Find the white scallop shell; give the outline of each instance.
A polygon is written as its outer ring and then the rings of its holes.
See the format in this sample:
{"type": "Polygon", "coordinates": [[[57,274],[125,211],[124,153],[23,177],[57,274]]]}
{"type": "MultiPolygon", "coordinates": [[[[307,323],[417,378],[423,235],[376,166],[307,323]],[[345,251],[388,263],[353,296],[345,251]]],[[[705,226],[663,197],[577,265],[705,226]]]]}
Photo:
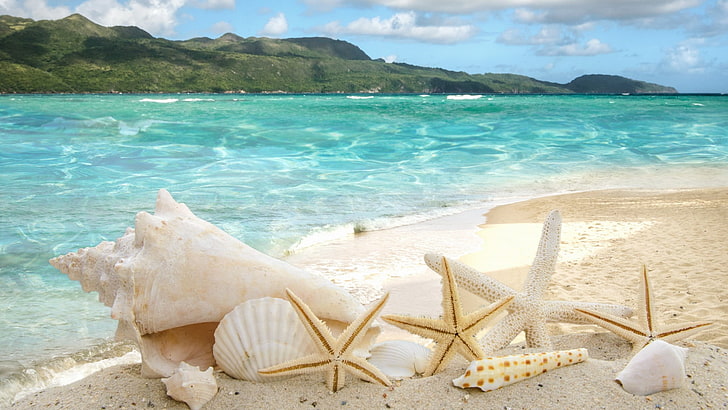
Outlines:
{"type": "Polygon", "coordinates": [[[637,395],[647,395],[680,387],[684,384],[686,377],[685,362],[688,349],[682,348],[657,339],[653,341],[643,348],[632,358],[624,369],[617,375],[616,379],[627,392],[637,395]]]}
{"type": "Polygon", "coordinates": [[[217,363],[225,373],[234,378],[258,382],[274,380],[276,377],[261,377],[257,370],[275,365],[316,352],[316,348],[289,302],[278,298],[266,297],[246,301],[224,316],[215,332],[215,342],[213,346],[213,354],[217,363]]]}
{"type": "Polygon", "coordinates": [[[530,353],[498,357],[491,357],[471,362],[464,375],[452,381],[455,386],[463,388],[479,388],[484,391],[491,391],[541,374],[550,370],[582,362],[588,360],[588,352],[586,348],[540,353],[530,353]]]}
{"type": "Polygon", "coordinates": [[[388,377],[394,379],[401,379],[410,377],[424,372],[431,354],[430,349],[416,342],[401,340],[388,340],[373,345],[370,351],[371,355],[367,360],[383,372],[388,377]]]}
{"type": "Polygon", "coordinates": [[[213,368],[209,367],[205,372],[201,371],[199,367],[190,365],[185,362],[180,362],[179,366],[170,377],[161,379],[166,386],[167,390],[167,395],[178,401],[184,402],[189,406],[191,410],[199,410],[217,394],[218,389],[216,380],[213,374],[213,368]]]}

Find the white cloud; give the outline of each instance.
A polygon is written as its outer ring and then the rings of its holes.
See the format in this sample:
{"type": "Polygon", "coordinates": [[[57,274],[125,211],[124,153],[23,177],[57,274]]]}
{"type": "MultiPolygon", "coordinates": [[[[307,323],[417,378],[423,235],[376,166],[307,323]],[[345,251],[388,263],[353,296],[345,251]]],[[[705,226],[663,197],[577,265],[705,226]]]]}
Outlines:
{"type": "Polygon", "coordinates": [[[235,9],[235,0],[197,0],[192,4],[196,7],[204,9],[223,10],[228,9],[235,9]]]}
{"type": "Polygon", "coordinates": [[[185,0],[130,0],[121,4],[115,0],[87,0],[76,7],[76,12],[80,13],[97,23],[108,26],[119,25],[131,25],[140,27],[156,35],[169,35],[174,34],[174,30],[178,23],[176,12],[185,5],[185,0]]]}
{"type": "Polygon", "coordinates": [[[391,17],[384,19],[380,17],[368,18],[360,18],[344,26],[337,22],[328,23],[321,30],[330,35],[337,35],[346,34],[390,37],[414,40],[425,42],[443,44],[451,44],[471,39],[477,32],[477,27],[467,24],[456,24],[446,22],[439,24],[432,24],[436,22],[426,22],[419,20],[416,12],[408,12],[404,13],[398,13],[391,17]]]}
{"type": "Polygon", "coordinates": [[[538,51],[538,55],[555,56],[594,56],[604,54],[608,54],[614,52],[611,46],[596,39],[590,39],[585,44],[573,43],[558,46],[546,47],[538,51]]]}
{"type": "Polygon", "coordinates": [[[234,27],[229,23],[225,21],[221,21],[216,23],[215,23],[211,26],[210,30],[215,33],[218,34],[222,34],[234,32],[234,27]]]}
{"type": "Polygon", "coordinates": [[[678,73],[700,74],[706,70],[706,65],[701,56],[700,50],[697,47],[699,42],[691,41],[685,41],[666,51],[666,53],[660,65],[662,71],[678,73]]]}
{"type": "Polygon", "coordinates": [[[509,45],[550,45],[565,44],[573,42],[573,37],[561,28],[554,25],[543,26],[536,34],[525,33],[521,30],[515,28],[504,31],[497,39],[498,42],[509,45]]]}
{"type": "Polygon", "coordinates": [[[387,63],[392,63],[396,61],[397,59],[397,55],[389,55],[385,57],[383,57],[383,60],[387,63]]]}
{"type": "Polygon", "coordinates": [[[436,0],[305,0],[306,4],[313,9],[328,10],[342,6],[383,6],[395,9],[420,12],[429,12],[461,15],[479,12],[487,12],[514,9],[518,10],[518,18],[534,22],[574,23],[601,19],[620,20],[629,20],[662,15],[699,6],[704,0],[576,0],[452,0],[448,1],[436,0]]]}
{"type": "Polygon", "coordinates": [[[288,23],[286,18],[283,13],[279,13],[270,19],[263,28],[260,33],[260,34],[268,36],[279,36],[285,34],[288,30],[288,23]]]}
{"type": "Polygon", "coordinates": [[[48,19],[57,19],[65,17],[73,13],[70,8],[63,6],[54,7],[47,4],[45,0],[0,0],[0,15],[9,15],[30,18],[35,20],[48,19]]]}

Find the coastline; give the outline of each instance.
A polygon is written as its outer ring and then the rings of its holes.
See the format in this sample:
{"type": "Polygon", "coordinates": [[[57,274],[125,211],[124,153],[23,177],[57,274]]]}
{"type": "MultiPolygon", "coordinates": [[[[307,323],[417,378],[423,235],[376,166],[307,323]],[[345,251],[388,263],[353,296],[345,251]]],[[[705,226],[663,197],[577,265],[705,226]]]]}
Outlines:
{"type": "MultiPolygon", "coordinates": [[[[715,407],[728,404],[728,353],[725,349],[728,331],[726,293],[713,285],[728,275],[724,267],[728,261],[728,188],[711,189],[656,191],[594,191],[545,197],[497,207],[487,213],[485,225],[479,212],[469,212],[460,222],[468,221],[471,227],[445,219],[409,227],[414,248],[386,259],[396,247],[374,231],[354,237],[358,258],[385,259],[380,269],[389,269],[386,280],[371,277],[353,293],[365,301],[389,289],[391,300],[384,313],[433,315],[439,312],[439,276],[425,268],[420,249],[456,257],[519,290],[534,254],[543,219],[551,209],[560,209],[564,220],[559,262],[545,297],[552,299],[591,301],[635,305],[637,274],[642,263],[646,264],[653,280],[659,324],[709,319],[717,324],[696,336],[688,355],[689,386],[641,398],[625,392],[611,379],[627,363],[629,344],[595,326],[551,327],[557,348],[588,347],[592,358],[585,363],[559,370],[489,393],[454,388],[450,381],[461,374],[468,363],[458,358],[445,371],[432,377],[404,380],[391,390],[349,378],[344,389],[333,395],[326,390],[319,373],[264,384],[236,381],[219,372],[215,373],[221,390],[206,408],[275,407],[428,408],[487,406],[558,408],[579,406],[612,408],[715,407]],[[410,257],[419,257],[421,270],[397,273],[391,264],[410,257]],[[426,242],[428,235],[436,235],[445,242],[462,240],[445,249],[438,246],[443,241],[426,242]],[[379,253],[371,252],[378,245],[379,253]]],[[[166,397],[161,381],[139,377],[139,365],[114,366],[70,385],[37,392],[15,403],[12,408],[52,407],[56,408],[143,407],[187,408],[166,397]]],[[[319,269],[333,263],[321,246],[304,262],[319,269]]],[[[350,269],[345,283],[359,275],[355,258],[329,269],[350,269]]],[[[498,354],[524,351],[517,344],[498,354]]]]}

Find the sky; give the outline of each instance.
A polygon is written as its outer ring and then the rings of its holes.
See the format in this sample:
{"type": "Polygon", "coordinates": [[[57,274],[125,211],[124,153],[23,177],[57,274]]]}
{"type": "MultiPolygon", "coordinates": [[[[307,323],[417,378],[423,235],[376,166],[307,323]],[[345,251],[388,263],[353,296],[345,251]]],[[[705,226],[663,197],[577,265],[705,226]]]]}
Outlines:
{"type": "Polygon", "coordinates": [[[684,93],[728,93],[728,0],[271,0],[267,1],[225,0],[0,0],[0,13],[37,20],[62,18],[77,12],[102,25],[138,26],[155,36],[175,40],[203,37],[215,38],[229,32],[245,37],[263,37],[282,38],[323,36],[348,41],[358,46],[372,58],[471,73],[515,73],[547,81],[566,83],[583,74],[611,74],[671,86],[684,93]]]}

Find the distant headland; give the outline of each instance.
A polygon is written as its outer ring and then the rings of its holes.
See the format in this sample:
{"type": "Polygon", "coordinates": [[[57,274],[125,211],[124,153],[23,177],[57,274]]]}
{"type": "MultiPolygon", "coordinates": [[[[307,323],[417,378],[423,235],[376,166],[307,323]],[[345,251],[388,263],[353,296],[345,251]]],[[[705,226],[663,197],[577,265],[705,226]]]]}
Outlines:
{"type": "Polygon", "coordinates": [[[610,75],[583,75],[566,84],[552,83],[516,74],[472,74],[400,63],[388,63],[380,59],[372,59],[357,46],[344,41],[321,37],[278,39],[252,37],[245,38],[229,33],[215,39],[205,37],[179,41],[156,38],[140,28],[123,26],[107,27],[96,24],[78,13],[59,20],[34,20],[9,16],[0,16],[0,93],[122,93],[230,92],[267,93],[274,92],[297,93],[521,93],[544,94],[592,93],[609,94],[677,93],[676,88],[610,75]]]}

